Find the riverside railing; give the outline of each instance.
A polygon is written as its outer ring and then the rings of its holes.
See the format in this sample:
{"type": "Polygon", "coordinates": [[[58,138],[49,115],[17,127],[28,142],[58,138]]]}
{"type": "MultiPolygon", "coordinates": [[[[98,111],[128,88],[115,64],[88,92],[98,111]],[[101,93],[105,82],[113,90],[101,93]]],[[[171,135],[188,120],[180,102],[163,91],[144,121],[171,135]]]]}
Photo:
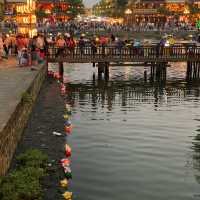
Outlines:
{"type": "Polygon", "coordinates": [[[191,61],[200,61],[200,46],[189,46],[177,45],[169,47],[165,47],[156,45],[154,46],[132,47],[123,47],[121,48],[113,46],[100,46],[95,49],[94,47],[88,46],[80,48],[81,47],[75,47],[74,49],[70,49],[66,47],[60,48],[53,45],[48,47],[47,60],[50,62],[70,62],[74,63],[93,62],[147,62],[165,62],[191,61]]]}

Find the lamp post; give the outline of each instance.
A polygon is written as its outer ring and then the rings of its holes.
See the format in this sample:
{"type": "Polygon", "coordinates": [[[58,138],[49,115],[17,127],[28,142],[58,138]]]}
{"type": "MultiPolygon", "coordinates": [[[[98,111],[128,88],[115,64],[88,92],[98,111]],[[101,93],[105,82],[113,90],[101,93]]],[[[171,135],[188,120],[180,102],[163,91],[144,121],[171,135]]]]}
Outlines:
{"type": "Polygon", "coordinates": [[[128,8],[128,9],[125,10],[125,14],[127,17],[127,24],[130,25],[130,17],[132,13],[132,10],[128,8]]]}

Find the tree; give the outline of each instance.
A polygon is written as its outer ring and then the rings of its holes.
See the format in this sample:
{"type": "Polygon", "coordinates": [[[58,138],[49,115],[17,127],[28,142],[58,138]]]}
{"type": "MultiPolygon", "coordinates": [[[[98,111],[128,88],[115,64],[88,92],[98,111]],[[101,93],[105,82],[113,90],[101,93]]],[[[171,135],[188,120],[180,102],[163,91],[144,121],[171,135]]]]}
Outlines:
{"type": "Polygon", "coordinates": [[[171,16],[173,13],[165,7],[163,6],[160,7],[156,10],[161,14],[165,15],[166,16],[171,16]]]}
{"type": "Polygon", "coordinates": [[[67,12],[71,18],[75,18],[77,15],[85,13],[84,12],[84,6],[82,0],[67,0],[67,1],[69,4],[69,8],[67,12]]]}

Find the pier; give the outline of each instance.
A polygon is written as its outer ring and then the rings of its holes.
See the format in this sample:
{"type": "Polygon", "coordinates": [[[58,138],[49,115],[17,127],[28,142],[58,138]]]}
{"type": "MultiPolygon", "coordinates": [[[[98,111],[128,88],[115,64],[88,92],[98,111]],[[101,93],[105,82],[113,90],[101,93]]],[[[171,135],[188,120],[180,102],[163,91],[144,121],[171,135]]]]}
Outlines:
{"type": "MultiPolygon", "coordinates": [[[[118,48],[113,46],[109,46],[103,47],[101,46],[97,47],[97,51],[93,52],[91,47],[87,46],[83,48],[76,47],[73,51],[69,51],[69,49],[65,48],[61,50],[56,47],[57,46],[52,45],[49,47],[47,57],[47,63],[55,63],[55,62],[59,63],[59,69],[61,77],[63,73],[63,63],[92,63],[92,67],[98,67],[98,78],[101,78],[101,74],[104,73],[105,79],[109,80],[109,68],[117,63],[118,65],[123,67],[125,65],[132,66],[151,67],[151,81],[159,80],[164,81],[166,78],[167,68],[170,62],[187,62],[187,69],[186,78],[188,81],[195,80],[200,78],[200,47],[196,46],[191,46],[187,45],[183,46],[182,44],[177,44],[170,47],[164,47],[157,45],[148,46],[142,47],[130,47],[118,48]]],[[[144,80],[148,76],[144,70],[144,80]]]]}

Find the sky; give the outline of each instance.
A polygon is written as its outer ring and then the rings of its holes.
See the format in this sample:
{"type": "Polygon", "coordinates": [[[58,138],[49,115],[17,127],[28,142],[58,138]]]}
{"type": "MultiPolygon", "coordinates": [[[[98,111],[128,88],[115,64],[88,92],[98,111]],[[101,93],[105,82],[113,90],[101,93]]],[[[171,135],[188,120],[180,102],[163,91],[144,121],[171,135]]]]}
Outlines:
{"type": "Polygon", "coordinates": [[[89,8],[90,8],[100,0],[83,0],[84,5],[89,8]]]}

